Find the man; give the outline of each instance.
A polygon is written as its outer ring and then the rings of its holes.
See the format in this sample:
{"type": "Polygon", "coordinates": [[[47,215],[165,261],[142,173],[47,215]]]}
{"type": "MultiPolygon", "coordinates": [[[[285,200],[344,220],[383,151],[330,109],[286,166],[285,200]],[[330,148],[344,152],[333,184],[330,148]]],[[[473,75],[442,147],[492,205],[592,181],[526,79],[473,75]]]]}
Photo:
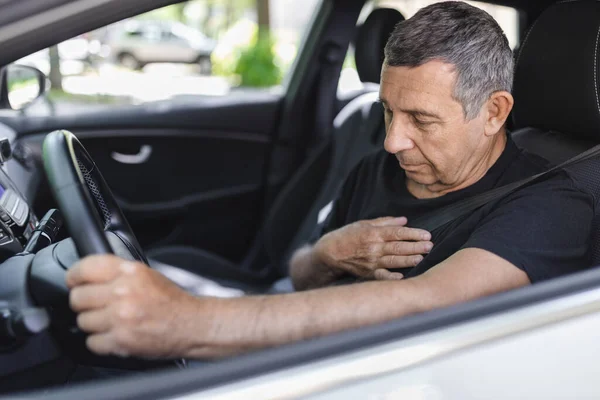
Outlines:
{"type": "Polygon", "coordinates": [[[213,358],[369,325],[511,289],[581,269],[588,264],[588,240],[593,212],[591,196],[579,190],[566,174],[560,174],[488,205],[433,232],[410,228],[410,220],[438,208],[545,170],[545,161],[520,151],[506,133],[505,123],[513,105],[511,90],[513,68],[512,53],[498,24],[487,13],[460,2],[442,2],[423,9],[412,18],[398,25],[388,41],[379,94],[385,109],[386,150],[364,159],[348,178],[325,227],[320,240],[299,250],[292,259],[290,273],[298,293],[223,299],[191,296],[147,266],[104,255],[86,258],[67,273],[71,306],[78,314],[78,325],[89,334],[87,346],[96,353],[156,357],[213,358]],[[366,282],[351,285],[331,286],[346,274],[363,278],[366,282]]]}

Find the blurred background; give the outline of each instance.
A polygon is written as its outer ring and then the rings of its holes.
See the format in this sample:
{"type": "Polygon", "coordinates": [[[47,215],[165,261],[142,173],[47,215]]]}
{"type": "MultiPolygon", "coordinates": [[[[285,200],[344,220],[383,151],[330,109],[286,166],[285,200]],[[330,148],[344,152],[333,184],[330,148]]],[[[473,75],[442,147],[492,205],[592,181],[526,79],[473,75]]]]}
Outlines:
{"type": "MultiPolygon", "coordinates": [[[[18,63],[37,67],[49,77],[52,85],[45,102],[56,111],[73,112],[79,107],[124,105],[164,100],[183,95],[224,96],[238,91],[279,90],[294,61],[300,45],[320,0],[191,0],[166,7],[86,33],[21,59],[18,63]]],[[[505,31],[512,45],[518,41],[518,15],[515,9],[472,2],[468,2],[485,9],[496,18],[505,31]]],[[[382,0],[368,3],[363,13],[366,17],[373,7],[395,7],[408,18],[421,8],[436,0],[382,0]]],[[[361,83],[355,68],[352,48],[350,48],[341,74],[338,92],[342,93],[360,89],[361,83]]]]}

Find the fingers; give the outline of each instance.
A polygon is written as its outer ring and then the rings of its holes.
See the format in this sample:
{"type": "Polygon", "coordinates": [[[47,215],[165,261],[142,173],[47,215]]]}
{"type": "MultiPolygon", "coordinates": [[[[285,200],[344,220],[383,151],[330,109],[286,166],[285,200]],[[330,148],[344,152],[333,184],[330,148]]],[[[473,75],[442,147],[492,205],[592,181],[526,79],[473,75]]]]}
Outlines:
{"type": "Polygon", "coordinates": [[[103,355],[107,355],[114,354],[124,357],[128,356],[127,352],[121,349],[116,340],[114,335],[109,333],[103,333],[101,334],[96,334],[89,336],[86,340],[86,344],[89,349],[97,354],[103,355]]]}
{"type": "Polygon", "coordinates": [[[109,309],[102,309],[98,310],[90,311],[80,314],[77,318],[77,324],[81,330],[89,333],[93,333],[106,332],[110,330],[112,326],[111,319],[111,315],[109,309]]]}
{"type": "Polygon", "coordinates": [[[93,283],[102,283],[110,281],[114,279],[121,274],[120,265],[125,261],[112,255],[96,255],[94,256],[87,257],[81,260],[67,272],[66,281],[69,288],[72,288],[78,285],[93,283]]]}
{"type": "Polygon", "coordinates": [[[375,226],[404,226],[408,222],[406,217],[381,217],[383,218],[379,218],[371,220],[370,223],[375,226]]]}
{"type": "Polygon", "coordinates": [[[392,255],[388,255],[380,258],[378,264],[379,267],[388,269],[401,268],[413,267],[419,264],[423,260],[423,256],[420,255],[408,256],[392,255]]]}
{"type": "Polygon", "coordinates": [[[374,271],[374,279],[377,280],[400,280],[404,278],[404,276],[402,273],[389,271],[385,269],[378,269],[374,271]]]}
{"type": "Polygon", "coordinates": [[[378,228],[378,232],[381,239],[385,241],[427,241],[431,240],[431,234],[427,231],[422,229],[405,227],[405,226],[383,226],[378,228]]]}
{"type": "Polygon", "coordinates": [[[404,256],[425,254],[430,252],[433,247],[433,243],[429,241],[410,242],[402,241],[391,241],[389,242],[385,242],[382,246],[382,255],[404,255],[404,256]]]}
{"type": "Polygon", "coordinates": [[[78,312],[105,307],[115,295],[113,287],[105,284],[88,284],[86,285],[78,286],[72,289],[69,296],[70,307],[73,311],[78,312]]]}

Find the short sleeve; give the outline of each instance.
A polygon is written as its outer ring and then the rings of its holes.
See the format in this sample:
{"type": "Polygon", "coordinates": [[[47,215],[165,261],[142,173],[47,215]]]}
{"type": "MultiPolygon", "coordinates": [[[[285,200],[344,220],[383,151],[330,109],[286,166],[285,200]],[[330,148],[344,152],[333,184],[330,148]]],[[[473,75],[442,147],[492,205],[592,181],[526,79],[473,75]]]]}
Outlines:
{"type": "Polygon", "coordinates": [[[587,268],[590,263],[589,247],[592,221],[594,213],[592,196],[578,189],[565,173],[545,181],[522,189],[498,203],[476,228],[462,248],[480,248],[500,256],[525,272],[532,283],[548,279],[587,268]]]}

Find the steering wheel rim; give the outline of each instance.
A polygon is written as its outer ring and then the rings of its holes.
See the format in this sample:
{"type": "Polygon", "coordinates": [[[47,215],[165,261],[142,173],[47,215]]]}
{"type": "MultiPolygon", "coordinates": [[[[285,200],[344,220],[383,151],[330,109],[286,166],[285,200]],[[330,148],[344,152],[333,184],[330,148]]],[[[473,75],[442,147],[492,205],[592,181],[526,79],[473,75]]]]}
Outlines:
{"type": "Polygon", "coordinates": [[[83,257],[94,254],[115,254],[104,232],[109,231],[115,234],[125,243],[133,258],[148,264],[147,260],[131,228],[105,180],[89,154],[74,134],[65,130],[58,130],[48,134],[43,145],[43,153],[44,167],[51,190],[63,215],[66,226],[74,242],[79,256],[83,257]]]}

